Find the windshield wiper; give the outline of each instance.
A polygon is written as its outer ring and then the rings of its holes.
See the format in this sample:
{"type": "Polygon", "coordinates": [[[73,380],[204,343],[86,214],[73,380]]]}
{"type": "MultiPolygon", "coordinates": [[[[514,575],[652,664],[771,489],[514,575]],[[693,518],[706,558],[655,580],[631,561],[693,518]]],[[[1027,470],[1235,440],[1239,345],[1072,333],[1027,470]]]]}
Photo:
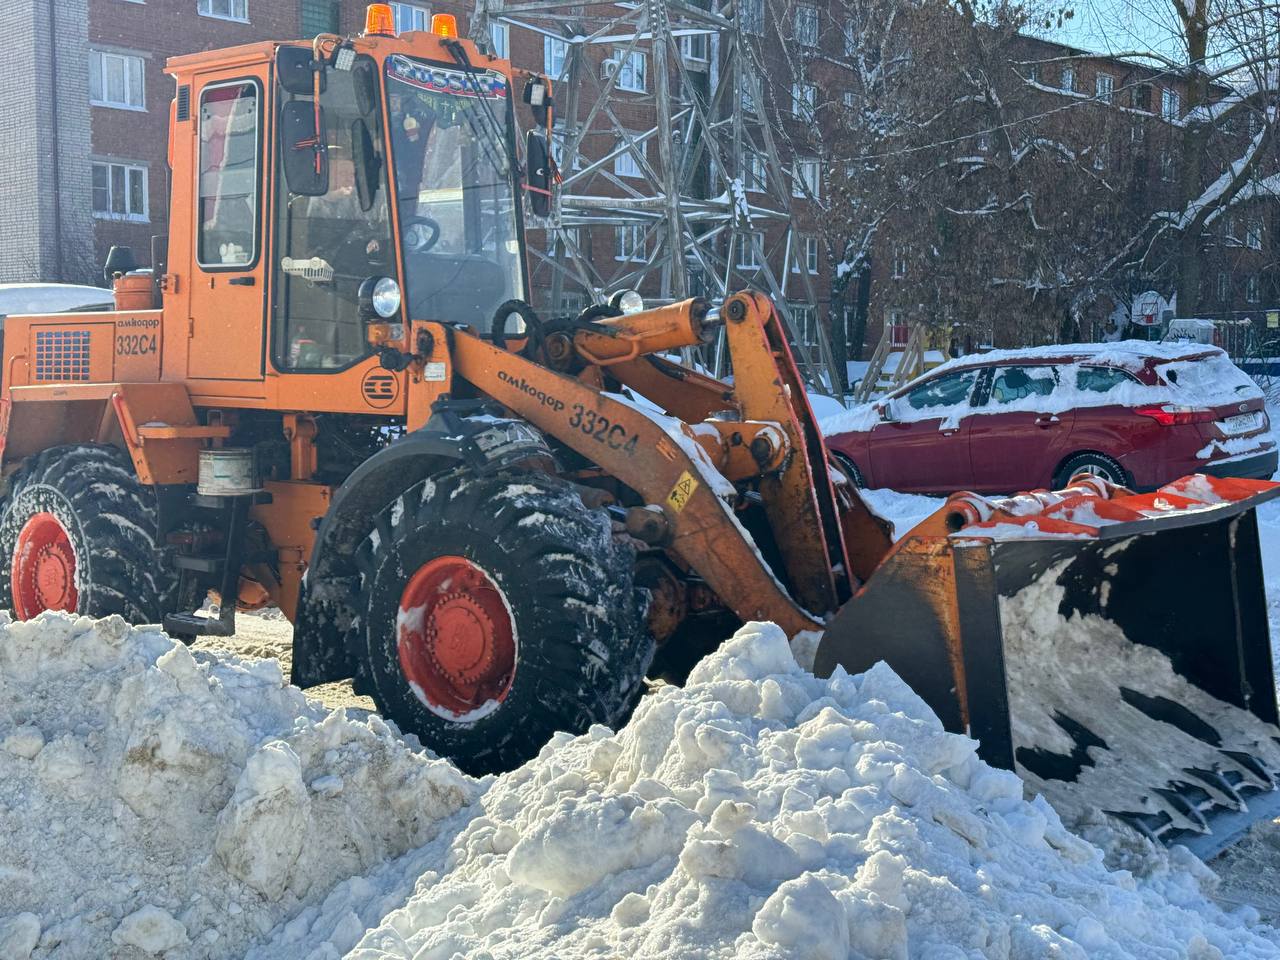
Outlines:
{"type": "Polygon", "coordinates": [[[499,145],[501,154],[507,162],[507,169],[503,170],[496,162],[493,166],[505,175],[511,170],[520,171],[518,160],[508,138],[504,134],[504,127],[499,122],[482,90],[479,77],[465,49],[459,41],[452,39],[446,39],[442,42],[457,64],[463,71],[476,95],[476,100],[481,104],[483,121],[489,139],[499,145]]]}

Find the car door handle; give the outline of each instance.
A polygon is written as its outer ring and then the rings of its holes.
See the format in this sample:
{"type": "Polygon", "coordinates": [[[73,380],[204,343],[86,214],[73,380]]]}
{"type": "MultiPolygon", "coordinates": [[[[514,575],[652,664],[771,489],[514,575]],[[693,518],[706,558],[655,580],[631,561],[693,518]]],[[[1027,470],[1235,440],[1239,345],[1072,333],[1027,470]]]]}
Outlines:
{"type": "Polygon", "coordinates": [[[1060,418],[1055,415],[1041,415],[1036,418],[1035,423],[1038,427],[1044,428],[1060,422],[1060,418]]]}
{"type": "Polygon", "coordinates": [[[939,433],[943,436],[946,437],[952,436],[959,432],[959,428],[947,428],[943,429],[940,429],[939,433]]]}

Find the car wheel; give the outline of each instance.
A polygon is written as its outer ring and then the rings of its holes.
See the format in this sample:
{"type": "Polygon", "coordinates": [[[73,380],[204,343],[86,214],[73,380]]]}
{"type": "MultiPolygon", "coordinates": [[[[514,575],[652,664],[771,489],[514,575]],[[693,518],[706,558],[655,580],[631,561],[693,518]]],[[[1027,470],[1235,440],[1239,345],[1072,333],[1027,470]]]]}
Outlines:
{"type": "Polygon", "coordinates": [[[1114,459],[1104,454],[1093,452],[1083,452],[1071,456],[1064,462],[1057,475],[1054,484],[1056,489],[1061,489],[1067,486],[1073,477],[1080,474],[1098,477],[1116,485],[1125,486],[1129,485],[1129,478],[1123,467],[1114,459]]]}
{"type": "Polygon", "coordinates": [[[848,477],[856,488],[863,490],[866,486],[866,481],[854,461],[845,454],[831,450],[830,455],[832,463],[848,477]]]}

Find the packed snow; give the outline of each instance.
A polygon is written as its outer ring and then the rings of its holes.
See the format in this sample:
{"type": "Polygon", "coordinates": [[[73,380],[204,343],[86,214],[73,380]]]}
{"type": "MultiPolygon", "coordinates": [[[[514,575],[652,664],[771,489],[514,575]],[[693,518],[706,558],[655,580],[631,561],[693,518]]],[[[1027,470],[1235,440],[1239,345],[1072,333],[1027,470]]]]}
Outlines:
{"type": "Polygon", "coordinates": [[[1280,957],[1280,936],[1248,910],[1225,913],[1203,895],[1213,876],[1189,855],[1144,860],[1141,874],[1106,869],[1101,851],[1070,833],[1044,800],[1024,801],[1020,779],[979,762],[971,740],[945,732],[927,707],[887,667],[820,680],[799,668],[779,628],[750,623],[695,669],[686,687],[659,686],[623,730],[557,736],[535,760],[510,774],[477,782],[413,747],[380,721],[326,712],[283,683],[276,663],[190,651],[151,629],[49,614],[30,624],[0,623],[0,903],[0,956],[25,958],[132,957],[374,958],[797,957],[1135,957],[1280,957]]]}

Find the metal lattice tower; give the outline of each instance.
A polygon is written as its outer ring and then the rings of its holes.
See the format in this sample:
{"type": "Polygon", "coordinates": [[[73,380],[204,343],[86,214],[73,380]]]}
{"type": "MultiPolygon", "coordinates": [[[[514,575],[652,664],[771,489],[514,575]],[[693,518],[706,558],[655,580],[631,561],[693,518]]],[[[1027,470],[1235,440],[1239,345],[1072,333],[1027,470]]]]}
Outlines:
{"type": "MultiPolygon", "coordinates": [[[[564,45],[563,69],[555,77],[557,118],[552,142],[562,181],[546,221],[530,218],[529,227],[548,231],[545,250],[530,245],[535,281],[550,288],[551,303],[559,305],[564,294],[580,294],[585,302],[600,302],[618,288],[643,288],[650,302],[670,302],[700,294],[716,305],[728,294],[751,286],[768,293],[778,305],[806,379],[819,388],[834,383],[829,337],[816,312],[817,299],[808,270],[790,270],[803,254],[791,215],[792,174],[779,154],[760,82],[765,73],[757,44],[742,16],[761,18],[765,0],[731,0],[711,11],[680,0],[643,0],[627,5],[586,5],[553,0],[477,0],[470,33],[477,42],[488,44],[491,23],[507,24],[512,51],[521,48],[520,34],[533,34],[564,45]],[[637,79],[626,70],[633,52],[645,54],[645,93],[620,95],[619,82],[637,79]],[[648,130],[630,130],[620,115],[636,102],[653,114],[648,130]],[[582,239],[587,229],[597,241],[604,235],[595,228],[607,228],[611,243],[607,256],[589,256],[582,239]],[[800,331],[788,296],[815,306],[811,328],[800,331]],[[620,227],[628,230],[627,260],[617,260],[612,244],[620,227]],[[628,153],[639,175],[620,177],[613,171],[616,159],[628,153]],[[749,178],[758,199],[753,203],[743,182],[749,178]],[[582,148],[589,139],[597,147],[590,158],[582,148]],[[656,144],[656,163],[650,163],[649,143],[656,144]],[[642,258],[630,259],[631,246],[643,251],[642,258]]],[[[716,374],[726,373],[723,341],[706,358],[716,374]]]]}

